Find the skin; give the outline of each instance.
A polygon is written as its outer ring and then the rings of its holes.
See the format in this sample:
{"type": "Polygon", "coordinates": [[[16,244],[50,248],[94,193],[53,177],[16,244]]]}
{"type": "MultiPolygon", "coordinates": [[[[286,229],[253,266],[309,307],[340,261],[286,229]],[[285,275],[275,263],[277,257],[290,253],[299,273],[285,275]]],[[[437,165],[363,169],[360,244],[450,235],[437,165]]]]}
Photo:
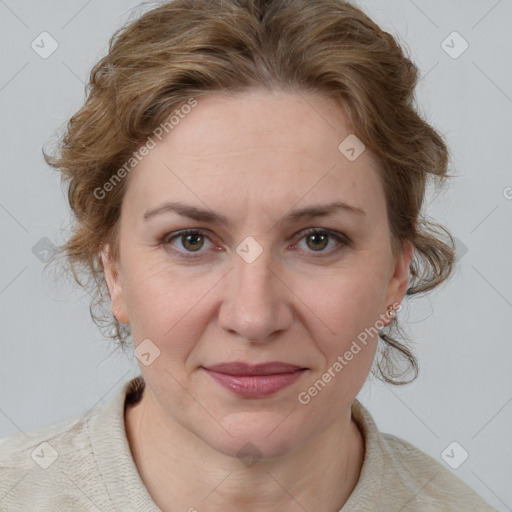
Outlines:
{"type": "Polygon", "coordinates": [[[357,483],[364,458],[364,441],[351,416],[351,405],[368,376],[376,350],[377,338],[369,338],[366,346],[306,405],[299,403],[297,394],[307,390],[348,349],[361,331],[375,324],[391,304],[401,302],[406,292],[412,245],[407,241],[396,258],[392,253],[385,198],[375,157],[367,149],[354,161],[349,161],[337,147],[352,132],[340,107],[332,100],[316,94],[257,90],[241,95],[211,94],[198,98],[198,105],[132,170],[120,214],[120,261],[111,260],[107,245],[102,252],[105,275],[118,321],[130,324],[136,347],[148,337],[161,353],[150,365],[139,364],[147,386],[141,402],[125,411],[127,433],[134,460],[153,499],[162,510],[235,511],[339,511],[357,483]],[[264,399],[240,398],[217,383],[201,367],[229,361],[262,362],[281,361],[309,368],[297,382],[264,399]],[[222,213],[232,226],[194,220],[169,212],[144,220],[144,212],[167,201],[178,201],[222,213]],[[365,211],[363,215],[341,211],[327,217],[280,222],[292,209],[342,200],[365,211]],[[250,264],[235,251],[248,235],[254,238],[264,251],[250,264]],[[324,242],[301,232],[308,228],[327,229],[350,237],[348,246],[331,237],[324,242]],[[262,456],[250,467],[236,453],[249,441],[262,456]],[[206,236],[192,239],[168,236],[187,228],[201,229],[206,236]],[[196,259],[180,258],[188,250],[196,259]]]}

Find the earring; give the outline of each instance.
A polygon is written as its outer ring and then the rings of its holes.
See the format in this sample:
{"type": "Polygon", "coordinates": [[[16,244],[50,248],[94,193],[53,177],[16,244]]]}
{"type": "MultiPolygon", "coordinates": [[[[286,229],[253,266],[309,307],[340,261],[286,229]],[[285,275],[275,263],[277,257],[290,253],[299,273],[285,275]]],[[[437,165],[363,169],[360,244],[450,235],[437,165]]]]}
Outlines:
{"type": "Polygon", "coordinates": [[[117,320],[117,314],[119,307],[120,306],[118,306],[115,311],[114,314],[115,319],[117,320]]]}

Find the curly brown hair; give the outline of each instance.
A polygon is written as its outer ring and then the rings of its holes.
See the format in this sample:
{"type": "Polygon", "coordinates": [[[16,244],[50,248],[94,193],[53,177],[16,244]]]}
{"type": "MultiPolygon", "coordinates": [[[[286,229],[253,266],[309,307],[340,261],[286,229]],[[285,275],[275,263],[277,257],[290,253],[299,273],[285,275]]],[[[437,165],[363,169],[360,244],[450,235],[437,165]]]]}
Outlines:
{"type": "MultiPolygon", "coordinates": [[[[129,177],[120,181],[98,200],[98,193],[119,171],[155,130],[183,103],[211,92],[239,92],[253,88],[320,93],[333,99],[343,108],[354,134],[375,154],[380,163],[379,173],[384,187],[393,249],[398,251],[403,241],[410,240],[414,246],[407,296],[431,291],[450,276],[454,259],[454,242],[448,231],[438,224],[427,220],[422,211],[427,186],[431,181],[439,187],[447,176],[448,150],[440,134],[422,118],[415,107],[413,93],[418,81],[418,70],[392,35],[384,31],[359,9],[348,2],[337,0],[175,0],[160,3],[116,31],[111,38],[107,55],[97,62],[91,71],[84,104],[69,120],[54,157],[42,151],[46,162],[61,172],[61,180],[68,184],[68,200],[74,216],[72,233],[55,255],[64,255],[64,267],[71,272],[76,282],[91,293],[90,311],[93,320],[106,337],[117,340],[123,349],[130,334],[129,325],[121,325],[104,306],[110,298],[100,254],[106,243],[114,260],[118,258],[118,233],[121,205],[129,177]]],[[[418,374],[418,363],[396,318],[381,332],[376,376],[391,384],[402,384],[414,380],[418,374]],[[410,370],[414,374],[409,381],[404,378],[410,370]]]]}

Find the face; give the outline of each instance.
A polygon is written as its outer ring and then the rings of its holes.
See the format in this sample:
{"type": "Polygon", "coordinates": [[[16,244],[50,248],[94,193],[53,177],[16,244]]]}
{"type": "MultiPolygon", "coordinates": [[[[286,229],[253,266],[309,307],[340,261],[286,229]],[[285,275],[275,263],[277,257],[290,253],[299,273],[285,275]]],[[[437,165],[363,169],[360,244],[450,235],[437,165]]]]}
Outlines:
{"type": "Polygon", "coordinates": [[[366,149],[355,159],[349,159],[337,148],[351,132],[340,107],[332,100],[312,94],[254,92],[232,96],[212,94],[199,98],[196,106],[158,143],[130,174],[120,220],[120,261],[110,261],[107,246],[102,256],[114,310],[120,322],[130,324],[136,348],[147,354],[140,367],[149,391],[166,422],[175,422],[218,451],[233,456],[249,441],[266,457],[281,456],[325,432],[337,422],[350,421],[350,406],[369,373],[377,345],[376,329],[392,319],[383,315],[391,304],[401,302],[406,291],[411,247],[408,243],[398,257],[393,257],[384,194],[373,155],[366,149]],[[274,361],[298,366],[302,371],[278,375],[278,369],[268,369],[269,377],[231,377],[208,370],[215,365],[235,362],[257,365],[274,361]],[[183,206],[179,212],[163,205],[178,202],[183,206]]]}

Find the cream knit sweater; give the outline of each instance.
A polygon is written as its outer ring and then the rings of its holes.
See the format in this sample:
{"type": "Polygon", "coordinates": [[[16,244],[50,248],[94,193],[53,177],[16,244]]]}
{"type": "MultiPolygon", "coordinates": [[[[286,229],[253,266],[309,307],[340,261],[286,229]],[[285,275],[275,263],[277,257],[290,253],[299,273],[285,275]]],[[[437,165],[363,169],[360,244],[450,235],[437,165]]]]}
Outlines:
{"type": "MultiPolygon", "coordinates": [[[[125,430],[124,417],[125,400],[138,401],[145,384],[140,376],[126,382],[118,392],[106,403],[52,425],[11,436],[0,441],[0,512],[39,512],[88,511],[151,512],[160,510],[153,501],[139,474],[132,457],[125,430]]],[[[340,512],[410,512],[414,511],[429,512],[457,511],[472,512],[496,511],[443,465],[407,442],[391,435],[379,432],[370,414],[357,399],[352,407],[352,414],[362,433],[365,443],[365,457],[359,480],[352,494],[340,512]]],[[[198,502],[196,509],[200,512],[202,508],[198,502]]]]}

